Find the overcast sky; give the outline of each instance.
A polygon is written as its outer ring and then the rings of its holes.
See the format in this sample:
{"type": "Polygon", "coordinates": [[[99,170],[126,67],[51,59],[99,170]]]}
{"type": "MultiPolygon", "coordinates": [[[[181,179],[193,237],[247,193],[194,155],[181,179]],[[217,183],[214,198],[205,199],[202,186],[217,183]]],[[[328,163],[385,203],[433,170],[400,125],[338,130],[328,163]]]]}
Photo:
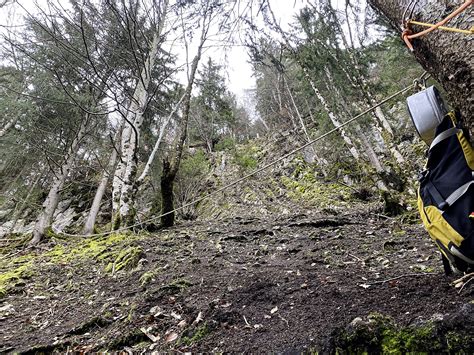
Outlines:
{"type": "MultiPolygon", "coordinates": [[[[245,90],[255,87],[255,81],[252,76],[252,72],[246,48],[242,46],[242,35],[236,32],[234,36],[235,45],[226,49],[219,47],[210,48],[205,51],[201,64],[206,62],[208,57],[211,56],[213,60],[223,67],[227,80],[229,89],[241,98],[245,90]]],[[[305,0],[269,0],[278,20],[284,28],[293,20],[294,16],[303,6],[305,0]]],[[[10,6],[0,9],[0,24],[4,25],[8,24],[10,25],[17,24],[21,19],[21,14],[24,12],[16,6],[10,6]]],[[[33,13],[37,12],[37,4],[45,6],[46,0],[17,0],[17,2],[33,13]]],[[[172,51],[178,55],[178,65],[181,58],[183,61],[185,57],[183,47],[176,43],[172,51]]],[[[185,81],[186,76],[184,72],[179,75],[180,81],[185,81]]],[[[59,1],[62,6],[67,6],[67,1],[59,1]]],[[[191,46],[190,57],[194,56],[191,46]]],[[[246,2],[240,0],[241,4],[246,2]]]]}
{"type": "MultiPolygon", "coordinates": [[[[225,69],[227,73],[229,89],[237,95],[242,95],[244,90],[255,87],[255,80],[252,76],[252,70],[250,64],[248,63],[249,57],[246,48],[241,46],[232,47],[227,55],[228,59],[222,51],[212,58],[218,58],[219,62],[225,69]]],[[[287,28],[289,23],[293,21],[294,17],[303,6],[304,1],[300,0],[270,0],[272,8],[278,20],[283,28],[287,28]]]]}

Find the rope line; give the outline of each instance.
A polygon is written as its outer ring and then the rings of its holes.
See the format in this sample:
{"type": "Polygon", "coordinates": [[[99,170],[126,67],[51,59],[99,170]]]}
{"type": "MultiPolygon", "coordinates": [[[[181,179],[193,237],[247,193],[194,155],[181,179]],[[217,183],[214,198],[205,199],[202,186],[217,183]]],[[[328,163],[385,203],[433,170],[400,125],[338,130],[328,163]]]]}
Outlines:
{"type": "MultiPolygon", "coordinates": [[[[467,30],[452,27],[440,26],[439,25],[438,29],[453,32],[467,34],[474,34],[474,26],[467,30]]],[[[433,27],[436,25],[434,24],[427,23],[416,21],[410,20],[407,22],[407,26],[408,25],[412,24],[427,27],[433,27]]]]}
{"type": "MultiPolygon", "coordinates": [[[[413,34],[407,26],[409,25],[410,21],[407,22],[405,28],[402,33],[402,37],[408,48],[412,51],[414,50],[410,40],[423,36],[439,28],[445,24],[450,20],[464,11],[470,6],[471,6],[474,0],[466,0],[462,5],[442,20],[435,24],[429,26],[429,28],[420,32],[413,34]]],[[[471,34],[471,32],[468,33],[471,34]]]]}
{"type": "Polygon", "coordinates": [[[312,140],[289,152],[274,161],[270,162],[238,179],[220,188],[192,201],[174,209],[173,210],[129,226],[106,232],[90,234],[88,235],[80,234],[58,233],[62,235],[73,237],[91,237],[108,235],[131,229],[156,220],[181,210],[185,208],[208,199],[213,196],[248,179],[253,176],[263,171],[300,151],[309,146],[317,142],[338,131],[344,127],[352,123],[361,117],[373,111],[380,106],[411,89],[416,87],[415,82],[426,79],[425,76],[428,73],[425,71],[418,80],[406,87],[396,92],[388,97],[336,127],[312,140]]]}

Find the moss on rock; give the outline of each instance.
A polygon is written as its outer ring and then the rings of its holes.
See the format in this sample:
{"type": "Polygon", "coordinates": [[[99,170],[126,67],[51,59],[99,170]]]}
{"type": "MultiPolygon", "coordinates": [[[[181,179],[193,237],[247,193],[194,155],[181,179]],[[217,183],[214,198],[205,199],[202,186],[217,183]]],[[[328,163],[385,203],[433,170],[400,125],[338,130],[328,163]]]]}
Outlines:
{"type": "Polygon", "coordinates": [[[120,251],[112,262],[110,262],[104,270],[108,272],[114,273],[120,270],[129,270],[135,268],[138,264],[138,262],[143,253],[142,249],[140,247],[132,246],[127,248],[120,251]]]}
{"type": "Polygon", "coordinates": [[[448,330],[443,321],[430,321],[405,327],[398,326],[391,318],[374,312],[367,317],[367,322],[357,317],[346,330],[337,332],[333,339],[332,352],[339,354],[352,354],[373,353],[394,354],[417,353],[470,353],[474,348],[474,341],[472,337],[470,326],[465,327],[464,324],[450,325],[452,329],[448,330]]]}
{"type": "Polygon", "coordinates": [[[9,293],[8,292],[24,279],[32,275],[31,268],[31,263],[29,262],[0,274],[0,299],[9,293]]]}

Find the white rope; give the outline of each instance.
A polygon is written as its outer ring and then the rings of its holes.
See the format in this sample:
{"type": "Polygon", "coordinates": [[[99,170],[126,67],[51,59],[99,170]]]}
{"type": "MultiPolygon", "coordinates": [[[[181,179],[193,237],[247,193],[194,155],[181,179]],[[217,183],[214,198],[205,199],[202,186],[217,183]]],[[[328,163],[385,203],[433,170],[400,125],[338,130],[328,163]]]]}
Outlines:
{"type": "MultiPolygon", "coordinates": [[[[321,140],[344,127],[350,124],[366,114],[371,112],[388,101],[401,94],[415,87],[416,85],[412,84],[400,90],[381,101],[373,106],[353,117],[347,121],[301,146],[275,160],[232,182],[202,197],[196,199],[191,202],[187,203],[168,212],[129,226],[106,232],[90,234],[88,235],[79,234],[59,233],[63,235],[74,237],[88,237],[103,236],[131,229],[159,219],[163,217],[181,210],[185,208],[203,201],[229,188],[238,184],[263,171],[309,146],[321,140]]],[[[424,72],[420,78],[425,76],[426,72],[424,72]]]]}

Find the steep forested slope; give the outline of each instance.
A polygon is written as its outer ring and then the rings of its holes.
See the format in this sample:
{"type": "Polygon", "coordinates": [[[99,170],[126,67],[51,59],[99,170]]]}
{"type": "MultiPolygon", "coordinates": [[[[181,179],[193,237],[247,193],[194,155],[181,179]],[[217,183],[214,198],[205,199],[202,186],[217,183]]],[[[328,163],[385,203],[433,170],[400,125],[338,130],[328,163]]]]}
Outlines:
{"type": "MultiPolygon", "coordinates": [[[[198,206],[191,212],[204,216],[197,221],[180,222],[176,227],[150,232],[127,232],[87,238],[67,238],[51,233],[41,246],[32,250],[22,249],[19,237],[2,240],[2,351],[45,352],[120,350],[127,351],[299,351],[468,351],[474,347],[470,337],[474,324],[471,318],[473,289],[468,284],[462,291],[450,284],[455,278],[444,276],[439,255],[412,213],[396,217],[387,217],[383,201],[346,186],[315,179],[309,165],[301,158],[289,160],[278,168],[254,178],[198,206]]],[[[209,182],[232,180],[239,176],[243,167],[230,158],[229,153],[220,153],[215,165],[211,165],[209,182]],[[217,171],[226,155],[226,173],[217,171]]],[[[265,149],[253,143],[243,148],[264,154],[265,149]]]]}
{"type": "MultiPolygon", "coordinates": [[[[441,72],[435,74],[428,59],[423,65],[455,96],[470,81],[472,63],[464,63],[473,43],[455,32],[417,43],[414,58],[394,31],[364,1],[352,0],[342,4],[321,0],[303,1],[292,17],[281,11],[281,1],[224,2],[212,0],[187,1],[149,0],[114,2],[45,0],[47,7],[25,5],[22,1],[0,3],[0,10],[19,11],[25,17],[9,16],[10,25],[0,27],[0,352],[50,353],[102,351],[146,352],[150,351],[380,353],[428,352],[473,353],[473,278],[445,277],[439,254],[420,224],[416,204],[417,177],[424,164],[427,146],[418,138],[404,104],[405,97],[427,85],[438,85],[416,61],[424,47],[434,46],[440,37],[443,46],[464,43],[466,52],[446,50],[434,62],[441,72]],[[242,49],[252,69],[255,85],[239,97],[230,91],[226,64],[219,59],[231,47],[242,49]],[[456,61],[455,72],[449,73],[450,62],[456,61]]],[[[392,19],[397,19],[406,1],[391,1],[388,10],[378,1],[371,1],[392,19]]],[[[471,111],[469,98],[449,102],[464,113],[471,111]]],[[[463,28],[472,23],[472,7],[455,22],[463,28]]],[[[437,2],[433,8],[450,10],[453,2],[437,2]]],[[[413,16],[425,14],[415,1],[413,16]]]]}

